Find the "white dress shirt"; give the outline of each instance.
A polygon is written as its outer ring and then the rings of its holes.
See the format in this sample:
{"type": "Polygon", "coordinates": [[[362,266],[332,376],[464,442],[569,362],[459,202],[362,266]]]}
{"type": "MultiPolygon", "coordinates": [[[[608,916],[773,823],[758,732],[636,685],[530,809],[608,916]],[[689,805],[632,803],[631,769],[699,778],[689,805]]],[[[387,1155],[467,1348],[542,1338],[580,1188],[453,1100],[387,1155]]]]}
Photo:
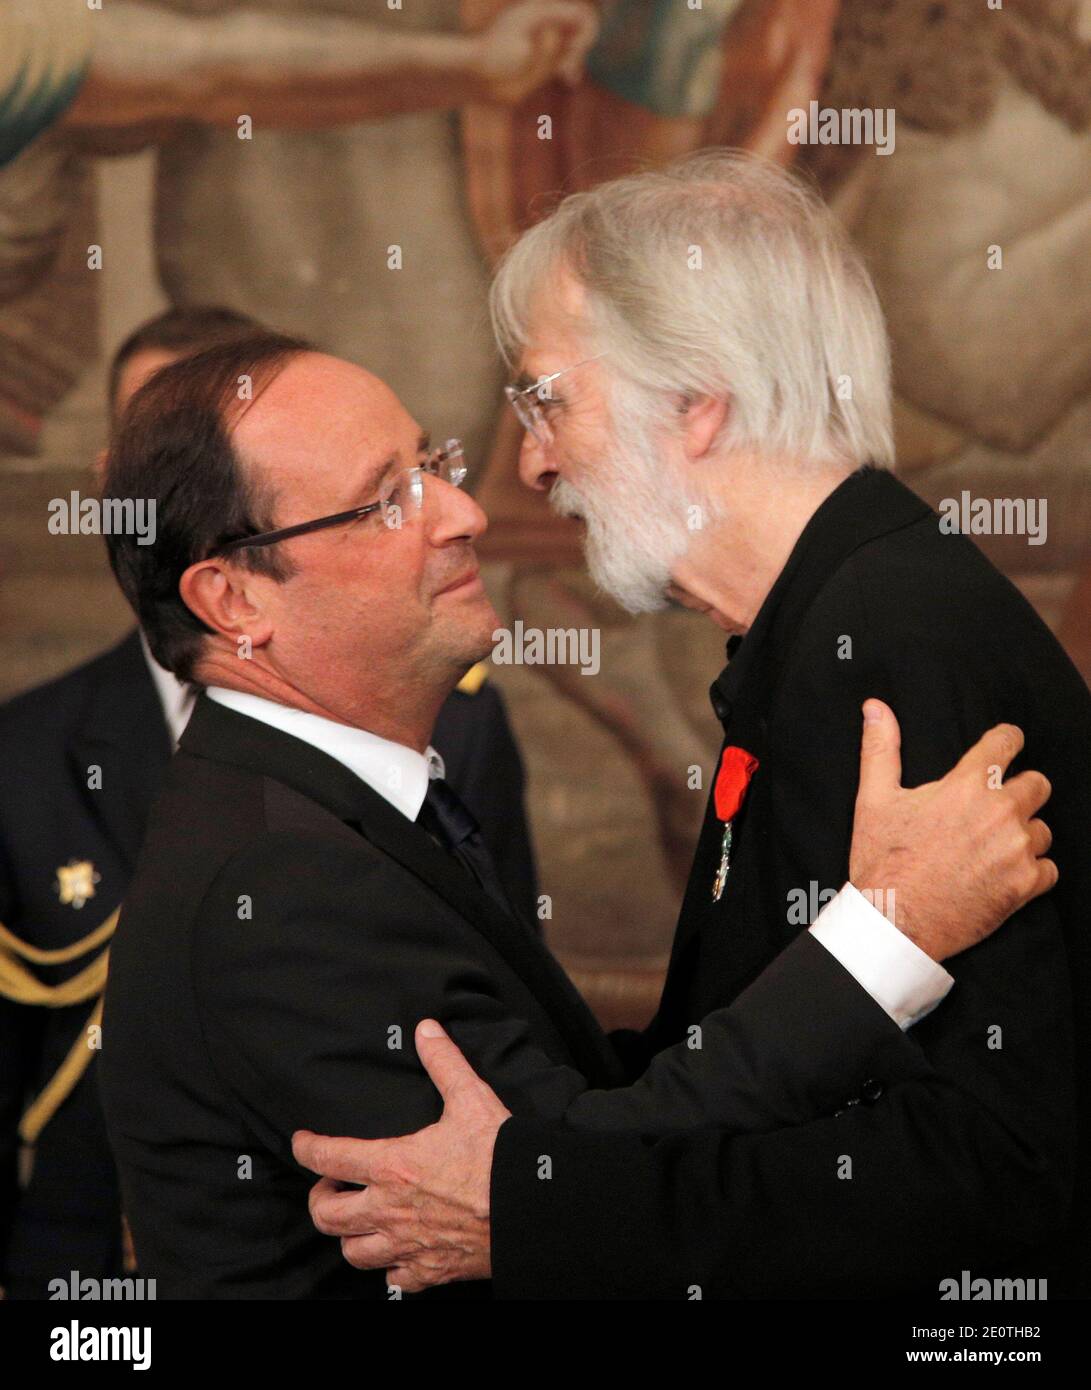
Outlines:
{"type": "Polygon", "coordinates": [[[180,680],[171,672],[161,666],[153,657],[142,630],[139,635],[145,659],[152,677],[171,738],[176,748],[192,712],[196,697],[196,686],[180,680]]]}
{"type": "Polygon", "coordinates": [[[443,760],[431,746],[425,754],[362,729],[353,727],[254,695],[221,687],[208,687],[209,698],[239,713],[261,721],[314,746],[345,766],[411,821],[416,820],[425,799],[429,778],[443,776],[443,760]]]}
{"type": "MultiPolygon", "coordinates": [[[[903,1031],[937,1007],[952,986],[953,978],[902,933],[848,882],[820,913],[809,930],[903,1031]]],[[[429,776],[443,776],[442,758],[430,747],[425,755],[364,730],[358,729],[250,694],[219,687],[209,687],[207,696],[228,708],[261,721],[311,744],[347,767],[410,820],[416,820],[425,797],[429,776]]]]}

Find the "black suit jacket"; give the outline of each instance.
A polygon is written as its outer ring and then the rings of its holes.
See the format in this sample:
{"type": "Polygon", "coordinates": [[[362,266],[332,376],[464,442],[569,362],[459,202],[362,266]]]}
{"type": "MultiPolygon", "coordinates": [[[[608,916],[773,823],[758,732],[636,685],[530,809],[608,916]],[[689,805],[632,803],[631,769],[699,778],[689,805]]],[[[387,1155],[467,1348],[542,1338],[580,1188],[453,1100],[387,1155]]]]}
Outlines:
{"type": "MultiPolygon", "coordinates": [[[[993,723],[1012,720],[1027,734],[1021,765],[1044,770],[1054,787],[1047,810],[1061,883],[982,944],[946,963],[957,981],[946,1002],[904,1039],[914,1056],[892,1051],[865,1082],[814,1122],[742,1137],[724,1126],[711,1081],[675,1064],[656,1083],[666,1099],[688,1087],[693,1133],[669,1136],[641,1121],[648,1083],[638,1083],[631,1135],[585,1132],[626,1124],[625,1095],[576,1102],[568,1127],[513,1118],[500,1131],[493,1166],[493,1268],[498,1294],[535,1297],[686,1297],[695,1285],[707,1296],[883,1296],[915,1290],[935,1299],[939,1280],[969,1268],[975,1276],[1053,1277],[1052,1294],[1086,1286],[1091,872],[1091,698],[1079,676],[1026,601],[964,537],[944,535],[929,508],[889,474],[866,469],[845,482],[813,516],[748,634],[711,692],[728,744],[741,746],[761,760],[734,831],[731,872],[723,899],[714,904],[710,890],[720,852],[721,828],[710,802],[680,920],[660,1011],[631,1060],[635,1071],[662,1047],[678,1047],[689,1026],[736,997],[798,933],[795,895],[839,887],[847,876],[864,698],[888,701],[902,723],[904,784],[936,779],[993,723]],[[553,1154],[553,1181],[535,1182],[532,1161],[541,1151],[553,1154]]],[[[829,1006],[817,982],[808,1002],[818,1016],[829,1006]]]]}
{"type": "MultiPolygon", "coordinates": [[[[583,1002],[531,927],[503,911],[452,856],[343,766],[308,744],[201,698],[157,802],[115,939],[106,1001],[102,1066],[107,1118],[140,1265],[165,1297],[384,1297],[383,1275],[353,1271],[308,1219],[307,1192],[314,1178],[291,1159],[290,1138],[297,1127],[369,1137],[410,1132],[438,1118],[440,1099],[414,1054],[413,1029],[422,1016],[436,1016],[514,1113],[558,1117],[585,1088],[608,1088],[624,1081],[621,1065],[583,1002]]],[[[768,1109],[799,1118],[829,1097],[831,1067],[841,1067],[840,1086],[902,1035],[829,956],[832,1000],[846,1011],[821,1027],[792,1004],[811,957],[792,948],[736,1005],[729,1020],[711,1029],[726,1106],[739,1123],[761,1122],[768,1109]],[[781,1048],[789,1075],[779,1086],[765,1076],[772,1035],[793,1035],[781,1048]]],[[[456,1286],[440,1296],[487,1291],[456,1286]]]]}
{"type": "MultiPolygon", "coordinates": [[[[63,676],[4,704],[0,716],[0,921],[29,943],[46,948],[68,946],[105,920],[126,894],[149,813],[171,753],[170,737],[136,630],[113,648],[63,676]],[[99,877],[93,896],[78,908],[58,897],[57,868],[74,860],[89,860],[99,877]],[[101,768],[101,790],[88,787],[89,769],[101,768]]],[[[53,1010],[0,1000],[0,1283],[12,1298],[45,1298],[48,1281],[73,1269],[101,1279],[121,1273],[120,1196],[101,1111],[95,1060],[40,1135],[27,1188],[20,1192],[16,1172],[18,1122],[24,1108],[52,1076],[89,1020],[91,1003],[53,1010]]],[[[445,759],[448,779],[475,813],[509,896],[534,922],[534,863],[523,801],[524,771],[500,693],[487,683],[472,695],[455,690],[441,709],[433,740],[445,759]]],[[[56,984],[90,963],[88,957],[68,965],[36,969],[45,983],[56,984]]]]}
{"type": "Polygon", "coordinates": [[[453,858],[343,765],[299,740],[200,697],[156,804],[114,941],[105,1007],[102,1079],[108,1126],[142,1273],[157,1278],[160,1297],[385,1297],[384,1277],[353,1271],[310,1223],[306,1197],[313,1178],[292,1160],[289,1138],[298,1127],[375,1137],[413,1130],[439,1117],[439,1097],[414,1056],[413,1029],[422,1016],[438,1015],[511,1107],[558,1114],[589,1077],[604,1085],[619,1078],[610,1049],[586,1007],[530,925],[505,914],[453,858]]]}

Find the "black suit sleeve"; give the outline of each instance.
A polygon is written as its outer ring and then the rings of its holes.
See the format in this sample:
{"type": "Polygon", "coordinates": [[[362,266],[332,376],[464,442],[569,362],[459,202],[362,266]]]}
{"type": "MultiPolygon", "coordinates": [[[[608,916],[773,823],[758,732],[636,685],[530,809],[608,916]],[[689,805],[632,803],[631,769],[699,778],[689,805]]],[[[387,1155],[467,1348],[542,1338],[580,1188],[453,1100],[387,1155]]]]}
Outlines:
{"type": "Polygon", "coordinates": [[[607,1090],[588,1090],[574,1100],[564,1115],[569,1126],[591,1130],[630,1130],[649,1136],[697,1127],[719,1126],[726,1133],[754,1133],[811,1120],[838,1108],[847,1095],[875,1076],[913,1075],[919,1067],[919,1053],[900,1028],[809,932],[802,932],[731,1005],[711,1013],[680,1042],[659,1052],[631,1086],[607,1090]]]}
{"type": "Polygon", "coordinates": [[[299,838],[270,834],[230,860],[201,905],[195,959],[199,1010],[220,1078],[271,1146],[283,1153],[295,1128],[363,1137],[390,1136],[415,1130],[438,1119],[441,1100],[414,1053],[414,1028],[422,1017],[436,1016],[509,1108],[528,1114],[559,1114],[586,1083],[579,1071],[555,1064],[531,1038],[527,1023],[500,998],[499,960],[490,960],[491,948],[389,859],[346,855],[326,842],[302,843],[299,838]]]}

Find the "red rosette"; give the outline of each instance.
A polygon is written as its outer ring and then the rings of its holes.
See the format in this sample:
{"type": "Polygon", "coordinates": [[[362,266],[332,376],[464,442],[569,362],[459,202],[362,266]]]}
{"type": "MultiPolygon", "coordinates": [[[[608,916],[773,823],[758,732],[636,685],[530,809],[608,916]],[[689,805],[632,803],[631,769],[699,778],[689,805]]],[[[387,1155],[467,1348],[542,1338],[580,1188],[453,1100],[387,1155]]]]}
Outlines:
{"type": "Polygon", "coordinates": [[[759,764],[758,759],[740,747],[728,746],[723,750],[714,788],[714,804],[718,818],[725,823],[732,820],[737,814],[741,806],[751,779],[759,764]]]}

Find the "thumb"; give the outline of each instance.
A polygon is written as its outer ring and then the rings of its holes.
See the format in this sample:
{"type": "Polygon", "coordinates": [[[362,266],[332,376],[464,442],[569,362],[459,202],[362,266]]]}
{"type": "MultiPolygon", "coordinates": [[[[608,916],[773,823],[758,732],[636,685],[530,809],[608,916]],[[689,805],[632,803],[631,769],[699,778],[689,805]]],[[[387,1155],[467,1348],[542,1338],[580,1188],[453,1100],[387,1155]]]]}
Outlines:
{"type": "Polygon", "coordinates": [[[862,737],[858,801],[878,800],[901,784],[900,729],[893,711],[881,701],[869,698],[863,705],[864,720],[862,737]]]}
{"type": "Polygon", "coordinates": [[[425,1019],[420,1022],[415,1031],[415,1043],[418,1057],[446,1104],[460,1087],[471,1081],[478,1082],[479,1078],[458,1047],[435,1020],[425,1019]]]}

